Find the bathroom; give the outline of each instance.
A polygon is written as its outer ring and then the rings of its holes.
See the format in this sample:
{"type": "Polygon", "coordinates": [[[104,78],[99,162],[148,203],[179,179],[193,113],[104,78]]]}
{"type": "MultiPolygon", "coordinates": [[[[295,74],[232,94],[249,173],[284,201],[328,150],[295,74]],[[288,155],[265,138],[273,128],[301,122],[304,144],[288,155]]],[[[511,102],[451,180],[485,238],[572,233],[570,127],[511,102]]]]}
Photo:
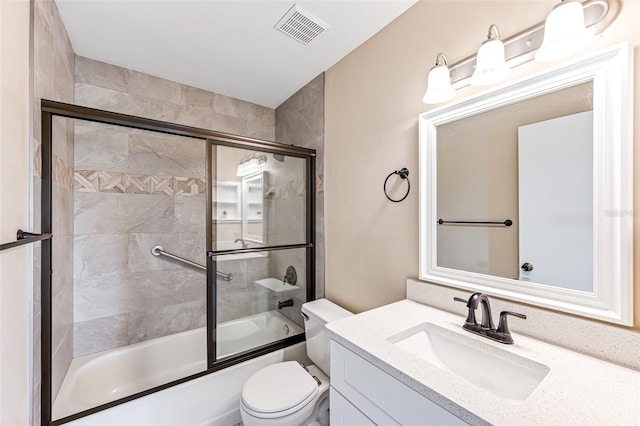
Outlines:
{"type": "MultiPolygon", "coordinates": [[[[423,104],[427,75],[440,51],[445,53],[451,65],[476,52],[492,23],[497,25],[504,40],[544,21],[557,1],[438,1],[398,2],[376,29],[273,104],[243,101],[242,93],[226,96],[154,76],[143,69],[88,58],[87,46],[70,39],[73,28],[61,18],[65,2],[2,2],[2,59],[13,66],[2,75],[1,213],[2,243],[15,239],[16,229],[41,232],[39,177],[43,175],[40,103],[43,99],[315,150],[313,179],[309,179],[310,151],[234,148],[174,134],[165,137],[150,129],[126,130],[112,123],[53,116],[53,224],[54,232],[52,313],[42,310],[40,281],[41,255],[39,244],[0,252],[1,424],[41,424],[42,406],[42,373],[41,322],[44,314],[64,319],[52,336],[61,336],[50,356],[55,363],[60,350],[80,356],[93,351],[112,349],[207,326],[206,274],[164,256],[154,257],[150,249],[159,244],[165,251],[201,264],[207,263],[205,235],[206,171],[210,169],[233,188],[242,188],[236,167],[255,158],[267,172],[266,185],[275,189],[270,212],[282,212],[264,221],[268,244],[316,244],[271,252],[263,257],[219,259],[216,269],[219,286],[217,322],[227,323],[263,312],[278,312],[291,321],[286,327],[302,327],[301,303],[323,297],[357,314],[410,298],[455,313],[463,325],[466,307],[452,301],[453,296],[468,299],[472,291],[469,287],[439,285],[424,277],[421,250],[421,181],[419,115],[526,78],[629,41],[633,58],[638,61],[640,3],[622,0],[618,17],[581,52],[551,63],[532,61],[513,67],[509,79],[491,86],[463,86],[450,101],[436,105],[423,104]],[[298,285],[307,290],[291,298],[294,306],[277,307],[279,301],[253,283],[266,277],[284,280],[288,266],[295,266],[298,285]],[[118,193],[117,174],[150,175],[158,192],[165,190],[160,178],[170,176],[172,194],[118,193]],[[125,292],[130,284],[109,277],[110,288],[95,287],[95,275],[122,270],[136,277],[151,276],[163,285],[159,293],[143,281],[135,294],[125,292]],[[412,188],[402,203],[389,202],[382,188],[388,173],[407,167],[412,188]],[[111,191],[78,189],[78,174],[90,186],[93,174],[112,172],[111,191]],[[305,234],[310,218],[290,211],[303,211],[313,197],[314,238],[305,234]],[[124,265],[117,252],[144,242],[145,246],[124,265]],[[289,178],[279,187],[279,173],[292,172],[299,178],[289,178]],[[159,139],[163,152],[145,150],[159,139]],[[176,193],[177,178],[192,178],[176,193]],[[123,199],[145,199],[132,208],[123,199]],[[278,230],[298,231],[295,235],[273,234],[278,230]],[[176,147],[178,140],[193,151],[176,147]],[[277,203],[297,202],[297,208],[277,203]],[[103,144],[103,157],[94,151],[103,144]]],[[[539,308],[498,291],[489,292],[497,324],[498,307],[528,314],[528,320],[509,319],[517,343],[521,333],[637,371],[640,342],[640,287],[635,279],[625,303],[635,320],[609,321],[547,305],[539,308]],[[538,330],[561,324],[557,339],[543,337],[538,330]]],[[[227,219],[230,209],[213,209],[217,236],[218,250],[242,249],[241,217],[227,219]]],[[[305,361],[304,344],[293,340],[268,356],[305,361]]],[[[635,185],[627,214],[634,230],[622,237],[630,247],[637,238],[635,204],[640,197],[635,185]]],[[[190,383],[185,382],[140,398],[170,401],[190,383]]],[[[637,65],[631,79],[633,110],[638,111],[640,74],[637,65]]],[[[406,181],[393,176],[389,183],[391,197],[402,198],[406,181]]],[[[193,380],[200,387],[207,376],[239,371],[231,366],[193,380]]],[[[637,120],[628,121],[634,142],[640,140],[637,120]]],[[[260,78],[260,69],[253,69],[247,78],[260,78]]],[[[239,393],[246,376],[233,384],[239,393]]],[[[200,69],[182,71],[202,77],[200,69]]],[[[166,404],[169,415],[181,410],[166,404]]],[[[294,4],[282,2],[282,14],[294,4]]],[[[322,15],[310,1],[306,8],[322,15]]],[[[126,49],[127,38],[119,40],[121,49],[126,49]]],[[[132,401],[109,409],[131,407],[132,401]]],[[[194,416],[193,425],[207,421],[194,416]]],[[[59,387],[63,378],[50,377],[59,387]]],[[[630,264],[638,264],[636,249],[630,264]]],[[[636,153],[631,171],[639,166],[636,153]]],[[[201,394],[203,404],[215,405],[201,394]]]]}

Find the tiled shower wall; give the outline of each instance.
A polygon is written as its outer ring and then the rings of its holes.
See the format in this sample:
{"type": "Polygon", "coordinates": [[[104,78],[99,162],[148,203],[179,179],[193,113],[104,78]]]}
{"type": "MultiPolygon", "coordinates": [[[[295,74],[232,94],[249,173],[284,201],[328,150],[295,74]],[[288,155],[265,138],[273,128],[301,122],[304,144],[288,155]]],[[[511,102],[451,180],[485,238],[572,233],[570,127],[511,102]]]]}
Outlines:
{"type": "MultiPolygon", "coordinates": [[[[203,326],[205,319],[205,275],[151,255],[150,248],[159,243],[168,251],[204,264],[205,218],[204,181],[205,154],[203,142],[108,126],[76,122],[76,241],[74,265],[75,293],[75,356],[103,350],[203,326]]],[[[76,57],[76,102],[81,105],[268,140],[275,139],[275,110],[82,57],[76,57]]],[[[226,321],[254,313],[253,280],[265,277],[267,260],[226,261],[219,269],[235,275],[231,282],[220,282],[218,321],[226,321]]]]}
{"type": "MultiPolygon", "coordinates": [[[[54,396],[58,391],[72,357],[73,332],[72,319],[73,288],[72,283],[73,225],[73,192],[72,188],[73,164],[73,128],[67,120],[56,119],[53,124],[53,173],[52,200],[54,211],[52,223],[54,237],[52,291],[55,306],[52,327],[53,365],[52,389],[54,396]]],[[[45,99],[74,103],[74,52],[54,2],[38,0],[33,3],[33,139],[34,177],[33,196],[34,232],[40,232],[41,152],[40,138],[41,134],[40,100],[45,99]]],[[[34,246],[33,367],[33,424],[40,424],[41,361],[40,328],[41,319],[40,243],[34,246]]]]}
{"type": "Polygon", "coordinates": [[[159,244],[166,250],[201,264],[205,264],[205,142],[200,140],[79,121],[75,125],[75,207],[74,211],[75,233],[74,256],[74,357],[80,356],[204,326],[206,277],[204,273],[151,254],[152,247],[159,244]]]}
{"type": "MultiPolygon", "coordinates": [[[[316,162],[316,290],[316,298],[324,297],[324,187],[323,183],[324,175],[324,74],[320,74],[288,99],[276,109],[276,138],[278,142],[314,149],[317,153],[316,162]]],[[[276,267],[281,272],[286,266],[287,258],[276,261],[276,267]]],[[[286,226],[286,223],[280,223],[279,226],[286,226]]],[[[302,301],[296,299],[296,305],[302,301]]],[[[293,317],[298,320],[299,315],[293,317]]]]}

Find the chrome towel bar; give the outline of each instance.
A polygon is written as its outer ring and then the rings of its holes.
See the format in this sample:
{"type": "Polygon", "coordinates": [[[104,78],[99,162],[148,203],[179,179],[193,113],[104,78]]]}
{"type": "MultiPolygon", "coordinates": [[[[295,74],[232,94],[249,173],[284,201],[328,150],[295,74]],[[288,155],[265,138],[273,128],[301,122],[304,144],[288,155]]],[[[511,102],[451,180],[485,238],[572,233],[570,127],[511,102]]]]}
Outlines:
{"type": "MultiPolygon", "coordinates": [[[[157,256],[165,256],[172,259],[183,263],[198,269],[206,271],[206,267],[205,266],[169,252],[165,251],[162,246],[156,245],[151,250],[152,255],[157,256]]],[[[216,271],[216,275],[223,280],[228,282],[232,280],[234,276],[230,273],[227,273],[216,271]]]]}

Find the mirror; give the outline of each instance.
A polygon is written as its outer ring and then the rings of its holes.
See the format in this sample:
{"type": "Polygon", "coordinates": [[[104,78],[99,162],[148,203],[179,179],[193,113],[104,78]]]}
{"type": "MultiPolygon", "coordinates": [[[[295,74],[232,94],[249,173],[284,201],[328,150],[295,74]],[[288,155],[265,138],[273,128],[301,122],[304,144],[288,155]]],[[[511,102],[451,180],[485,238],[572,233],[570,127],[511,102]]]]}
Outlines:
{"type": "Polygon", "coordinates": [[[266,244],[265,231],[265,220],[264,203],[265,193],[264,189],[266,184],[267,172],[263,171],[242,177],[242,195],[243,205],[242,226],[243,238],[245,241],[266,244]]]}
{"type": "Polygon", "coordinates": [[[580,61],[420,115],[420,222],[420,278],[426,280],[626,325],[632,325],[632,148],[630,81],[630,47],[625,44],[580,61]]]}

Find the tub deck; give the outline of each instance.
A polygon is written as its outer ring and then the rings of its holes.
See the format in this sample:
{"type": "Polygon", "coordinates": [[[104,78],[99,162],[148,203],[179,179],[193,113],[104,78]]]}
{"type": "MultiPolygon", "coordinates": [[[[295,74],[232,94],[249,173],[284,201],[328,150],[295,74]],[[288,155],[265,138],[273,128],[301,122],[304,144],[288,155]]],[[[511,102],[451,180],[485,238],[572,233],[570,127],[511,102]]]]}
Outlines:
{"type": "MultiPolygon", "coordinates": [[[[53,420],[61,418],[206,370],[206,327],[195,329],[111,350],[88,355],[73,359],[53,405],[53,420]]],[[[276,311],[268,311],[247,317],[218,324],[217,329],[217,359],[223,359],[292,336],[303,333],[303,329],[276,311]]]]}

